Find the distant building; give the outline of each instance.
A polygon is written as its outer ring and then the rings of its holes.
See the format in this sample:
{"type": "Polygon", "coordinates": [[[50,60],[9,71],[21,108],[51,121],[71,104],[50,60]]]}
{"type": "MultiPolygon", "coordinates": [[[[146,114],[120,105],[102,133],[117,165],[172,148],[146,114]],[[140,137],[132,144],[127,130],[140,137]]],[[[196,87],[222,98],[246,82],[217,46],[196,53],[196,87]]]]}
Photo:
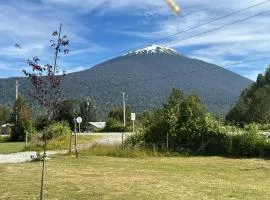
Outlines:
{"type": "Polygon", "coordinates": [[[97,129],[101,129],[105,128],[106,124],[106,122],[88,122],[89,124],[89,131],[92,131],[90,132],[97,130],[97,129]]]}
{"type": "Polygon", "coordinates": [[[10,135],[11,133],[11,127],[15,126],[11,124],[3,124],[5,125],[1,125],[1,135],[10,135]]]}

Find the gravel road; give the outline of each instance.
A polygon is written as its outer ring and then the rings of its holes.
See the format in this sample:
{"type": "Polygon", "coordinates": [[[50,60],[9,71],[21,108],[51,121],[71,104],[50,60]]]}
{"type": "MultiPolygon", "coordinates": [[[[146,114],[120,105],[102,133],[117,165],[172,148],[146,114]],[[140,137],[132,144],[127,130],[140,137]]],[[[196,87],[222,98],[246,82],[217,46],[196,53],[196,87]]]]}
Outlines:
{"type": "MultiPolygon", "coordinates": [[[[83,133],[79,135],[87,135],[100,136],[101,138],[96,139],[92,142],[90,143],[82,144],[78,145],[78,148],[81,149],[87,149],[91,147],[91,146],[96,144],[107,145],[114,145],[121,144],[122,140],[122,133],[83,133]]],[[[123,137],[124,141],[127,137],[128,136],[132,134],[133,133],[124,133],[123,137]]]]}
{"type": "MultiPolygon", "coordinates": [[[[122,133],[90,133],[90,135],[100,136],[103,138],[97,139],[93,142],[100,144],[110,144],[108,145],[115,144],[120,144],[122,141],[122,133]]],[[[128,136],[132,134],[133,133],[124,133],[123,136],[124,141],[127,137],[128,136]]]]}
{"type": "MultiPolygon", "coordinates": [[[[78,148],[81,149],[87,148],[94,144],[108,144],[110,145],[115,144],[119,144],[122,142],[122,133],[82,133],[78,135],[86,135],[101,136],[101,138],[97,139],[90,143],[78,145],[78,148]]],[[[9,154],[0,154],[0,164],[7,163],[19,163],[29,161],[31,161],[31,156],[36,156],[36,152],[32,151],[28,151],[30,152],[21,152],[9,154]]],[[[67,152],[67,151],[63,150],[65,151],[47,151],[47,156],[49,156],[57,154],[63,154],[67,152]]],[[[125,140],[127,136],[131,134],[132,133],[125,133],[123,136],[124,136],[124,140],[125,140]]]]}
{"type": "MultiPolygon", "coordinates": [[[[9,154],[0,154],[0,164],[7,163],[19,163],[29,161],[31,161],[31,157],[34,156],[34,157],[36,156],[36,152],[34,151],[29,151],[27,152],[21,152],[9,154]]],[[[56,154],[60,154],[64,152],[62,151],[47,151],[47,156],[55,155],[56,154]]]]}

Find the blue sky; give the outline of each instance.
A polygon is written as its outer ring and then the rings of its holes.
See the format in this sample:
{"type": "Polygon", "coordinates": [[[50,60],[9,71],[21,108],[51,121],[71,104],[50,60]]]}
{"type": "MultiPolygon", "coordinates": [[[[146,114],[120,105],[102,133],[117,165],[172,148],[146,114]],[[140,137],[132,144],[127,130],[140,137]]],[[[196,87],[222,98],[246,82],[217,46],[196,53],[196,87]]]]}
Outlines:
{"type": "MultiPolygon", "coordinates": [[[[207,0],[175,0],[182,8],[182,14],[176,17],[171,11],[164,0],[8,0],[0,0],[0,78],[22,76],[22,69],[27,68],[26,60],[38,55],[44,63],[51,62],[53,55],[49,48],[49,43],[52,31],[57,30],[60,23],[63,23],[63,34],[67,34],[71,42],[69,55],[60,57],[59,64],[64,71],[71,72],[87,69],[98,63],[96,60],[106,57],[114,56],[131,49],[151,42],[210,20],[266,0],[229,0],[225,1],[207,0]],[[22,49],[14,48],[15,43],[21,44],[22,49]]],[[[228,67],[232,63],[269,56],[270,38],[269,14],[265,14],[231,26],[188,40],[180,41],[182,39],[249,16],[265,11],[270,10],[270,2],[222,20],[176,36],[163,41],[157,44],[164,45],[173,42],[170,47],[185,55],[222,66],[227,66],[226,68],[249,78],[255,80],[258,73],[263,72],[270,62],[270,59],[257,62],[228,67]]]]}

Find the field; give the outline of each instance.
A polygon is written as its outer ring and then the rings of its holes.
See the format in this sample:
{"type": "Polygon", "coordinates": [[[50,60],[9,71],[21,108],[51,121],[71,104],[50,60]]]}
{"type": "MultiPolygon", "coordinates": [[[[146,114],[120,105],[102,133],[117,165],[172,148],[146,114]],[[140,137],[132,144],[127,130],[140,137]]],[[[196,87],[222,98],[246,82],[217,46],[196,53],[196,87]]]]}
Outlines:
{"type": "MultiPolygon", "coordinates": [[[[233,159],[217,157],[158,157],[126,158],[95,156],[82,156],[77,159],[73,157],[63,156],[58,156],[54,157],[46,162],[45,190],[45,199],[113,199],[117,200],[122,199],[178,199],[185,200],[202,199],[206,200],[215,199],[220,200],[229,199],[234,200],[238,199],[253,200],[270,200],[270,161],[259,159],[233,159]]],[[[40,162],[31,162],[33,163],[13,164],[0,164],[0,199],[37,199],[39,194],[40,166],[40,162]]]]}
{"type": "Polygon", "coordinates": [[[0,143],[0,154],[6,154],[19,152],[23,150],[25,145],[25,143],[23,142],[3,142],[5,143],[0,143]]]}

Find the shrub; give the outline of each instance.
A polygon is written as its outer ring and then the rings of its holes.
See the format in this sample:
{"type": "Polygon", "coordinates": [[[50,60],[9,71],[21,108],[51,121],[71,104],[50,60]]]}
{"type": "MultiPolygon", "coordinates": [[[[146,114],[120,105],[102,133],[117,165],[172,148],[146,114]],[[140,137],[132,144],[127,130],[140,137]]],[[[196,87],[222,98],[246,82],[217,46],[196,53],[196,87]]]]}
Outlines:
{"type": "Polygon", "coordinates": [[[259,125],[255,123],[250,123],[252,124],[248,124],[244,126],[244,130],[249,131],[247,132],[258,133],[259,131],[259,125]]]}
{"type": "Polygon", "coordinates": [[[61,122],[55,122],[51,124],[46,128],[45,132],[47,139],[59,139],[67,137],[69,134],[70,136],[71,131],[67,122],[63,122],[63,121],[61,122]]]}
{"type": "Polygon", "coordinates": [[[166,143],[168,133],[169,139],[169,147],[171,151],[178,152],[191,152],[197,154],[228,155],[243,156],[247,157],[254,156],[258,157],[263,156],[270,156],[270,139],[259,133],[261,127],[268,129],[268,125],[262,125],[253,123],[246,125],[242,128],[225,124],[225,122],[219,121],[210,115],[202,104],[197,96],[192,95],[184,98],[174,98],[174,101],[170,101],[161,108],[143,117],[144,122],[142,123],[143,127],[140,131],[141,135],[136,135],[129,137],[126,143],[133,147],[145,140],[144,147],[153,147],[153,146],[159,150],[163,149],[166,143]],[[168,120],[170,114],[173,113],[173,116],[168,120]],[[173,112],[170,112],[174,108],[173,112]]]}
{"type": "Polygon", "coordinates": [[[270,131],[270,124],[255,124],[258,126],[259,130],[264,131],[270,131]]]}
{"type": "Polygon", "coordinates": [[[260,156],[264,156],[265,146],[266,148],[265,144],[266,138],[257,133],[251,132],[246,132],[242,134],[237,134],[232,136],[232,144],[231,153],[234,155],[239,156],[252,157],[256,156],[256,157],[260,156]]]}
{"type": "Polygon", "coordinates": [[[133,147],[138,147],[140,148],[145,147],[145,141],[144,134],[140,132],[133,134],[127,137],[127,139],[125,141],[125,147],[130,147],[135,148],[133,147]]]}
{"type": "Polygon", "coordinates": [[[270,156],[270,140],[268,139],[266,140],[265,140],[263,144],[264,156],[269,158],[270,156]]]}
{"type": "Polygon", "coordinates": [[[166,122],[164,113],[164,109],[159,109],[150,114],[145,117],[145,122],[143,125],[145,126],[145,130],[144,128],[143,131],[145,135],[145,142],[149,145],[155,144],[158,148],[162,148],[166,143],[167,133],[169,130],[169,126],[166,122]]]}
{"type": "Polygon", "coordinates": [[[123,124],[121,122],[114,118],[108,118],[107,123],[106,121],[106,126],[104,130],[107,132],[125,132],[129,130],[125,127],[123,127],[123,124]]]}

